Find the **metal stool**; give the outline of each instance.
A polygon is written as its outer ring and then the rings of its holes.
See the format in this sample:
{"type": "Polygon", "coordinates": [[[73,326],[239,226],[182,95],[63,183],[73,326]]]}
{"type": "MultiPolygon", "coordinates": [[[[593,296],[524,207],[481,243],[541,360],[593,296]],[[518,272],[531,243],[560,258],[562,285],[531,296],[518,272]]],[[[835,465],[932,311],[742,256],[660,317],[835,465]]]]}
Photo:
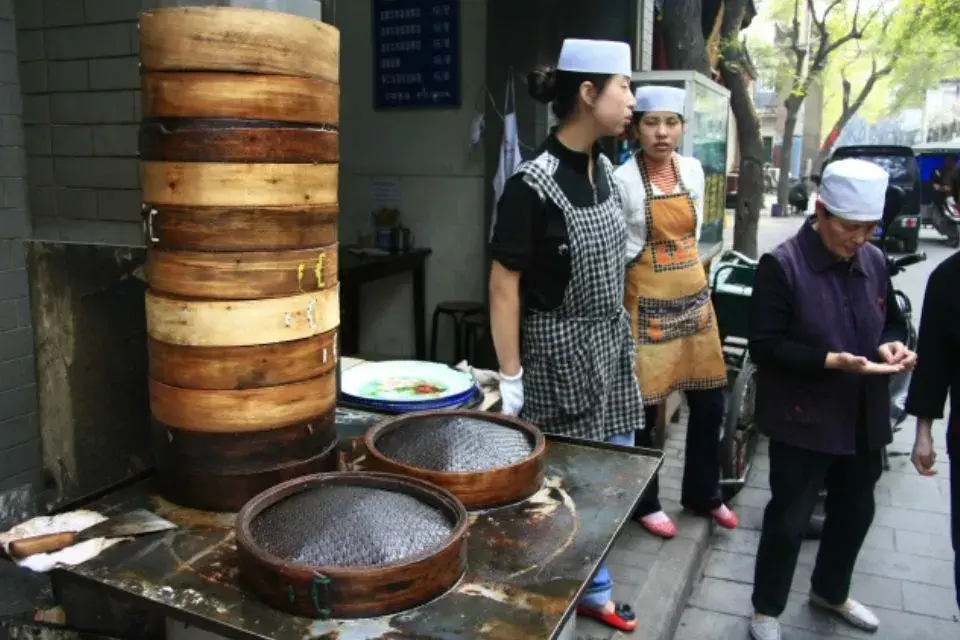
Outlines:
{"type": "Polygon", "coordinates": [[[463,332],[464,320],[468,317],[483,315],[485,306],[481,303],[469,301],[446,301],[438,304],[433,312],[431,332],[430,361],[437,361],[437,353],[438,331],[440,317],[444,315],[450,317],[454,323],[454,365],[463,359],[463,349],[464,341],[463,332]]]}
{"type": "Polygon", "coordinates": [[[475,314],[465,317],[463,321],[463,339],[462,354],[472,366],[478,366],[478,344],[488,331],[489,324],[486,315],[475,314]]]}

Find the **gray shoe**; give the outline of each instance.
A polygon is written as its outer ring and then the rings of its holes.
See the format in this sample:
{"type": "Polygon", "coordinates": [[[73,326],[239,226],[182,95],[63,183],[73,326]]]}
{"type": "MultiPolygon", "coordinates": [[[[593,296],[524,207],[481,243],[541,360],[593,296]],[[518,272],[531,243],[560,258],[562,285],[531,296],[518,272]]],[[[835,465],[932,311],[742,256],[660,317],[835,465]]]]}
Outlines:
{"type": "Polygon", "coordinates": [[[832,605],[811,591],[809,600],[812,605],[835,615],[854,627],[869,632],[876,632],[879,627],[879,620],[870,610],[860,603],[850,598],[842,605],[832,605]]]}
{"type": "Polygon", "coordinates": [[[780,624],[778,618],[756,614],[751,618],[749,630],[750,636],[753,640],[781,640],[780,624]]]}

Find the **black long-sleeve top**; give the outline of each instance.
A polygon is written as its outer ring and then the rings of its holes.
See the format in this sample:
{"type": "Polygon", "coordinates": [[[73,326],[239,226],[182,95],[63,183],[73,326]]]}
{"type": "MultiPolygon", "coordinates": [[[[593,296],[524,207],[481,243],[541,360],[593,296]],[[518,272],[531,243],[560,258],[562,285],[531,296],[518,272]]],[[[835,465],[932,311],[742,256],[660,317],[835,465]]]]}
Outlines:
{"type": "MultiPolygon", "coordinates": [[[[751,359],[761,366],[767,365],[789,370],[814,373],[824,370],[828,350],[788,339],[787,334],[793,314],[793,294],[791,286],[779,262],[770,254],[761,257],[752,291],[753,301],[750,322],[751,329],[750,344],[751,359]]],[[[888,278],[885,326],[881,343],[897,340],[903,340],[906,335],[906,327],[895,298],[892,284],[888,278]]],[[[849,263],[838,261],[834,268],[850,268],[849,263]]]]}
{"type": "Polygon", "coordinates": [[[960,254],[954,254],[935,269],[927,283],[918,338],[918,362],[912,377],[906,404],[906,413],[931,420],[942,418],[948,391],[951,398],[951,413],[947,429],[947,445],[949,453],[960,452],[960,429],[955,425],[960,416],[960,393],[954,394],[953,389],[960,389],[960,298],[957,294],[957,283],[960,279],[960,254]]]}

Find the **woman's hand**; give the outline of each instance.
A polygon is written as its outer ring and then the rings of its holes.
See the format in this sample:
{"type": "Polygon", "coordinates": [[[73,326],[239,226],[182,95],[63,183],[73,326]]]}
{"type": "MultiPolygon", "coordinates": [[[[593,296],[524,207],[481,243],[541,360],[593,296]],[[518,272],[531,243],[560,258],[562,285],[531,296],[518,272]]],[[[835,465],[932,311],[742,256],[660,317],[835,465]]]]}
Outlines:
{"type": "Polygon", "coordinates": [[[874,362],[865,357],[856,355],[846,352],[830,353],[826,357],[825,367],[828,369],[836,370],[864,375],[888,375],[898,373],[904,370],[903,366],[899,364],[879,363],[874,362]]]}
{"type": "Polygon", "coordinates": [[[898,341],[882,344],[878,349],[878,354],[884,363],[894,365],[900,365],[904,371],[912,371],[916,365],[917,357],[916,353],[907,348],[902,342],[898,341]]]}
{"type": "Polygon", "coordinates": [[[523,376],[522,368],[515,376],[508,376],[502,372],[499,374],[500,380],[499,387],[502,405],[501,410],[503,414],[514,416],[519,415],[524,403],[523,376]]]}
{"type": "Polygon", "coordinates": [[[911,460],[919,474],[926,476],[932,476],[938,474],[934,466],[936,459],[936,453],[934,449],[932,434],[929,420],[918,420],[917,431],[913,448],[911,455],[911,460]]]}

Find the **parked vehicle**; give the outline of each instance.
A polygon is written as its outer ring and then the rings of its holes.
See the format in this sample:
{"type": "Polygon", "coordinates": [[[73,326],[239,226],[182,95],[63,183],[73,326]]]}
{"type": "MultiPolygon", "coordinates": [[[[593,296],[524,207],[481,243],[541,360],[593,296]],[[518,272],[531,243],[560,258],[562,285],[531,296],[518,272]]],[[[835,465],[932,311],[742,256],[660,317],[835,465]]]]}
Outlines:
{"type": "Polygon", "coordinates": [[[948,158],[952,158],[955,166],[960,160],[960,142],[946,143],[935,142],[918,145],[913,148],[918,165],[921,185],[920,200],[920,217],[921,225],[931,227],[946,238],[952,247],[960,247],[960,213],[956,202],[949,202],[933,188],[933,178],[935,170],[944,168],[948,158]]]}
{"type": "MultiPolygon", "coordinates": [[[[899,431],[907,417],[905,405],[911,375],[909,371],[891,376],[889,383],[890,391],[890,418],[891,428],[894,433],[899,431]]],[[[917,343],[917,330],[914,322],[911,302],[908,296],[901,290],[894,288],[893,294],[906,325],[906,333],[900,338],[908,348],[915,351],[917,343]]],[[[897,212],[902,209],[902,201],[905,195],[903,190],[895,185],[888,188],[883,220],[879,228],[886,229],[897,216],[897,212]]],[[[885,254],[889,274],[892,278],[902,273],[909,266],[926,260],[926,254],[921,252],[909,254],[895,258],[885,254]]],[[[822,492],[820,501],[811,517],[807,537],[819,538],[825,517],[823,504],[826,492],[822,492]]],[[[883,452],[884,469],[890,470],[886,447],[883,452]]],[[[885,237],[881,237],[879,245],[883,251],[885,237]]]]}
{"type": "Polygon", "coordinates": [[[904,146],[884,145],[839,146],[823,165],[820,173],[830,162],[844,158],[856,158],[873,162],[887,171],[890,176],[890,184],[899,187],[903,192],[902,205],[892,220],[883,224],[884,243],[895,244],[906,253],[916,252],[919,244],[921,188],[920,169],[912,148],[904,146]]]}

